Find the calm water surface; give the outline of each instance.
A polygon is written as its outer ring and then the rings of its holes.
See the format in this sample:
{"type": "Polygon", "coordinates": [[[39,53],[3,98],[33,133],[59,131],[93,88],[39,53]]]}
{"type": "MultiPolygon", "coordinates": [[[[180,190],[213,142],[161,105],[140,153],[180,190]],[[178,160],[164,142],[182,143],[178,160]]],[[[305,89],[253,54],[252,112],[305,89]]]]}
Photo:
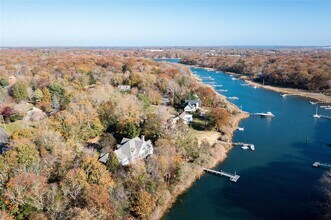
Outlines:
{"type": "MultiPolygon", "coordinates": [[[[234,142],[255,143],[255,151],[244,150],[239,147],[235,147],[230,151],[226,160],[217,166],[216,170],[224,170],[230,172],[237,172],[241,177],[237,183],[232,183],[228,179],[208,174],[197,180],[191,188],[180,197],[164,219],[312,219],[321,218],[324,210],[318,205],[324,200],[321,191],[320,179],[327,169],[312,169],[312,163],[316,161],[331,163],[331,147],[326,145],[331,142],[331,120],[311,118],[315,111],[316,106],[310,104],[308,100],[300,97],[290,97],[284,98],[278,93],[262,89],[255,89],[251,86],[241,85],[246,82],[239,80],[232,80],[230,76],[221,72],[210,71],[200,68],[191,68],[194,74],[203,78],[205,84],[213,82],[204,77],[213,77],[215,84],[223,86],[214,89],[225,89],[229,91],[222,93],[228,97],[235,96],[240,99],[231,101],[248,112],[265,112],[270,111],[277,117],[270,119],[263,119],[259,117],[251,117],[242,121],[239,126],[246,128],[244,131],[236,131],[234,135],[234,142]]],[[[331,115],[331,110],[325,110],[321,109],[319,113],[326,115],[331,115]]],[[[177,60],[170,60],[170,62],[177,62],[177,60]]]]}

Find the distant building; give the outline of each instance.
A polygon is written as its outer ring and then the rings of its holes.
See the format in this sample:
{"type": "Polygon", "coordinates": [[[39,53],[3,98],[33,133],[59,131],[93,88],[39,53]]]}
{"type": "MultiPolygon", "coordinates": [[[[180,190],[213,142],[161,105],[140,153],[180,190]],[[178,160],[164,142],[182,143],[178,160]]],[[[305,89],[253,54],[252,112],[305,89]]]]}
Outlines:
{"type": "Polygon", "coordinates": [[[201,100],[200,99],[196,99],[192,100],[189,99],[185,100],[185,104],[188,105],[194,106],[197,110],[198,109],[201,107],[201,100]]]}
{"type": "Polygon", "coordinates": [[[165,97],[162,97],[161,104],[164,105],[169,106],[171,103],[168,97],[167,96],[163,96],[165,97]]]}
{"type": "MultiPolygon", "coordinates": [[[[135,161],[143,159],[152,154],[153,154],[153,146],[151,140],[145,141],[144,136],[140,137],[142,138],[136,137],[132,139],[124,138],[123,138],[121,142],[122,143],[118,145],[116,150],[114,151],[118,158],[121,165],[125,166],[135,162],[135,161]]],[[[109,155],[109,153],[105,153],[107,154],[102,154],[99,160],[100,162],[105,163],[107,162],[109,155]]]]}
{"type": "Polygon", "coordinates": [[[0,129],[0,154],[4,154],[8,149],[8,146],[7,146],[9,139],[9,137],[5,131],[1,128],[0,129]]]}
{"type": "Polygon", "coordinates": [[[119,91],[123,92],[128,91],[132,90],[131,89],[131,86],[129,85],[118,85],[118,87],[117,87],[119,91]]]}
{"type": "Polygon", "coordinates": [[[183,112],[179,117],[183,120],[184,124],[190,124],[193,120],[193,116],[192,115],[187,113],[188,112],[183,112]]]}
{"type": "Polygon", "coordinates": [[[46,118],[47,118],[47,117],[46,113],[41,110],[41,109],[33,107],[33,109],[27,112],[26,116],[23,119],[23,120],[31,122],[37,122],[42,120],[46,118]]]}

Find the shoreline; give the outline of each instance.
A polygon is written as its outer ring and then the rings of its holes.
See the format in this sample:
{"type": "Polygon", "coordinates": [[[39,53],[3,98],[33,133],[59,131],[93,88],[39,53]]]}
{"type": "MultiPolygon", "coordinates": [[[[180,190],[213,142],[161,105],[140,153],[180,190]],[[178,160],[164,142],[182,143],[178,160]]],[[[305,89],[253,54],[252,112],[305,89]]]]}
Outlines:
{"type": "MultiPolygon", "coordinates": [[[[300,89],[290,88],[279,87],[271,85],[262,85],[261,83],[255,82],[248,78],[247,76],[231,72],[227,72],[218,70],[214,68],[197,66],[193,65],[187,65],[187,66],[195,68],[203,68],[210,71],[221,72],[230,75],[235,75],[240,77],[237,77],[243,80],[252,86],[256,86],[256,87],[265,89],[279,93],[286,94],[291,94],[289,95],[297,96],[309,99],[309,100],[318,102],[323,103],[331,103],[331,96],[328,96],[321,93],[312,92],[300,89]]],[[[185,65],[187,64],[182,64],[185,65]]]]}
{"type": "Polygon", "coordinates": [[[331,103],[331,96],[327,96],[321,93],[308,92],[308,91],[298,89],[288,88],[278,87],[270,85],[263,85],[259,83],[252,81],[246,77],[244,76],[239,77],[249,84],[253,86],[258,86],[256,87],[261,88],[276,92],[284,94],[289,94],[295,96],[297,96],[309,99],[310,100],[323,103],[331,103]]]}
{"type": "MultiPolygon", "coordinates": [[[[232,149],[232,145],[222,143],[217,139],[211,143],[211,148],[209,152],[210,156],[208,163],[203,167],[196,165],[192,165],[196,169],[192,170],[191,177],[185,184],[181,183],[175,185],[171,191],[176,193],[169,196],[166,200],[163,205],[158,206],[151,215],[151,219],[154,220],[160,219],[168,213],[171,208],[177,200],[179,196],[186,192],[201,176],[205,174],[204,168],[212,168],[216,166],[226,159],[228,152],[232,149]]],[[[196,79],[196,82],[201,84],[204,86],[212,88],[214,93],[218,96],[225,100],[226,104],[232,112],[239,112],[239,114],[232,114],[231,121],[231,126],[228,126],[224,135],[223,135],[227,140],[231,141],[234,133],[238,126],[241,120],[249,117],[248,113],[240,110],[236,105],[230,102],[222,95],[216,92],[214,88],[206,84],[204,84],[198,80],[199,78],[191,72],[192,76],[196,79]]],[[[205,136],[206,131],[196,131],[201,134],[199,135],[204,137],[202,138],[197,135],[194,136],[200,141],[206,139],[205,136]]],[[[208,133],[213,135],[218,134],[218,138],[222,135],[216,131],[207,131],[208,133]]]]}

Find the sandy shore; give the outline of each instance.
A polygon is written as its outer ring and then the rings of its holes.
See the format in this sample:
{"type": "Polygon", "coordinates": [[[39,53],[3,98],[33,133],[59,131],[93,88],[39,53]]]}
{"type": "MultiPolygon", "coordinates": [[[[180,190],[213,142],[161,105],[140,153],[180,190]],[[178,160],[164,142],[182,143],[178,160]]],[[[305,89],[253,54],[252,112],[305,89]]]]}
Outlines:
{"type": "Polygon", "coordinates": [[[267,89],[273,91],[285,94],[289,94],[293,95],[307,98],[317,102],[326,103],[331,103],[331,96],[327,96],[321,93],[308,92],[308,91],[298,89],[286,88],[278,87],[267,85],[263,85],[259,83],[254,82],[250,80],[245,77],[241,76],[240,78],[244,79],[247,83],[253,86],[255,86],[259,88],[267,89]]]}
{"type": "MultiPolygon", "coordinates": [[[[263,85],[259,83],[251,81],[247,76],[245,76],[231,72],[228,72],[220,71],[221,72],[231,75],[236,75],[240,78],[244,80],[249,84],[256,87],[266,89],[280,93],[285,94],[291,94],[291,95],[303,97],[317,102],[326,103],[331,103],[331,96],[328,96],[321,93],[310,92],[305,90],[290,88],[279,87],[275,86],[267,85],[263,85]]],[[[220,70],[215,69],[215,68],[201,67],[191,65],[187,65],[194,68],[203,68],[207,70],[214,71],[218,71],[220,70]]]]}
{"type": "MultiPolygon", "coordinates": [[[[202,167],[198,165],[192,165],[193,167],[188,178],[185,183],[181,183],[174,186],[170,194],[168,190],[163,193],[168,194],[168,196],[163,203],[163,205],[159,205],[154,211],[151,216],[151,219],[155,220],[163,217],[176,201],[177,197],[182,194],[190,188],[195,181],[199,178],[205,173],[203,168],[212,168],[214,167],[225,159],[227,154],[231,149],[232,145],[222,143],[217,139],[221,136],[219,132],[215,131],[198,131],[194,130],[194,135],[198,140],[200,144],[202,140],[206,139],[213,147],[211,148],[209,153],[210,157],[208,160],[208,164],[206,164],[202,167]]],[[[237,114],[232,114],[231,121],[231,126],[229,126],[225,129],[225,133],[222,137],[227,140],[232,140],[233,134],[241,120],[249,117],[249,114],[241,111],[238,107],[231,103],[227,101],[225,97],[217,92],[211,87],[216,94],[224,99],[227,104],[229,108],[233,112],[237,112],[237,114]]],[[[198,81],[199,78],[194,75],[191,75],[198,81]]]]}

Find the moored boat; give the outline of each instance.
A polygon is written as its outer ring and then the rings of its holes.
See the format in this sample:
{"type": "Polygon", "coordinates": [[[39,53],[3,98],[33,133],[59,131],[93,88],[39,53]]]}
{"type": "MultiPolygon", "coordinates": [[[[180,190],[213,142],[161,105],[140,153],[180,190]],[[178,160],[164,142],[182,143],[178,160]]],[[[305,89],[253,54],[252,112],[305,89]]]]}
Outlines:
{"type": "Polygon", "coordinates": [[[275,117],[275,115],[273,113],[269,112],[265,113],[260,113],[260,116],[263,117],[275,117]]]}
{"type": "Polygon", "coordinates": [[[229,100],[238,100],[239,98],[235,96],[231,97],[228,97],[229,100]]]}

